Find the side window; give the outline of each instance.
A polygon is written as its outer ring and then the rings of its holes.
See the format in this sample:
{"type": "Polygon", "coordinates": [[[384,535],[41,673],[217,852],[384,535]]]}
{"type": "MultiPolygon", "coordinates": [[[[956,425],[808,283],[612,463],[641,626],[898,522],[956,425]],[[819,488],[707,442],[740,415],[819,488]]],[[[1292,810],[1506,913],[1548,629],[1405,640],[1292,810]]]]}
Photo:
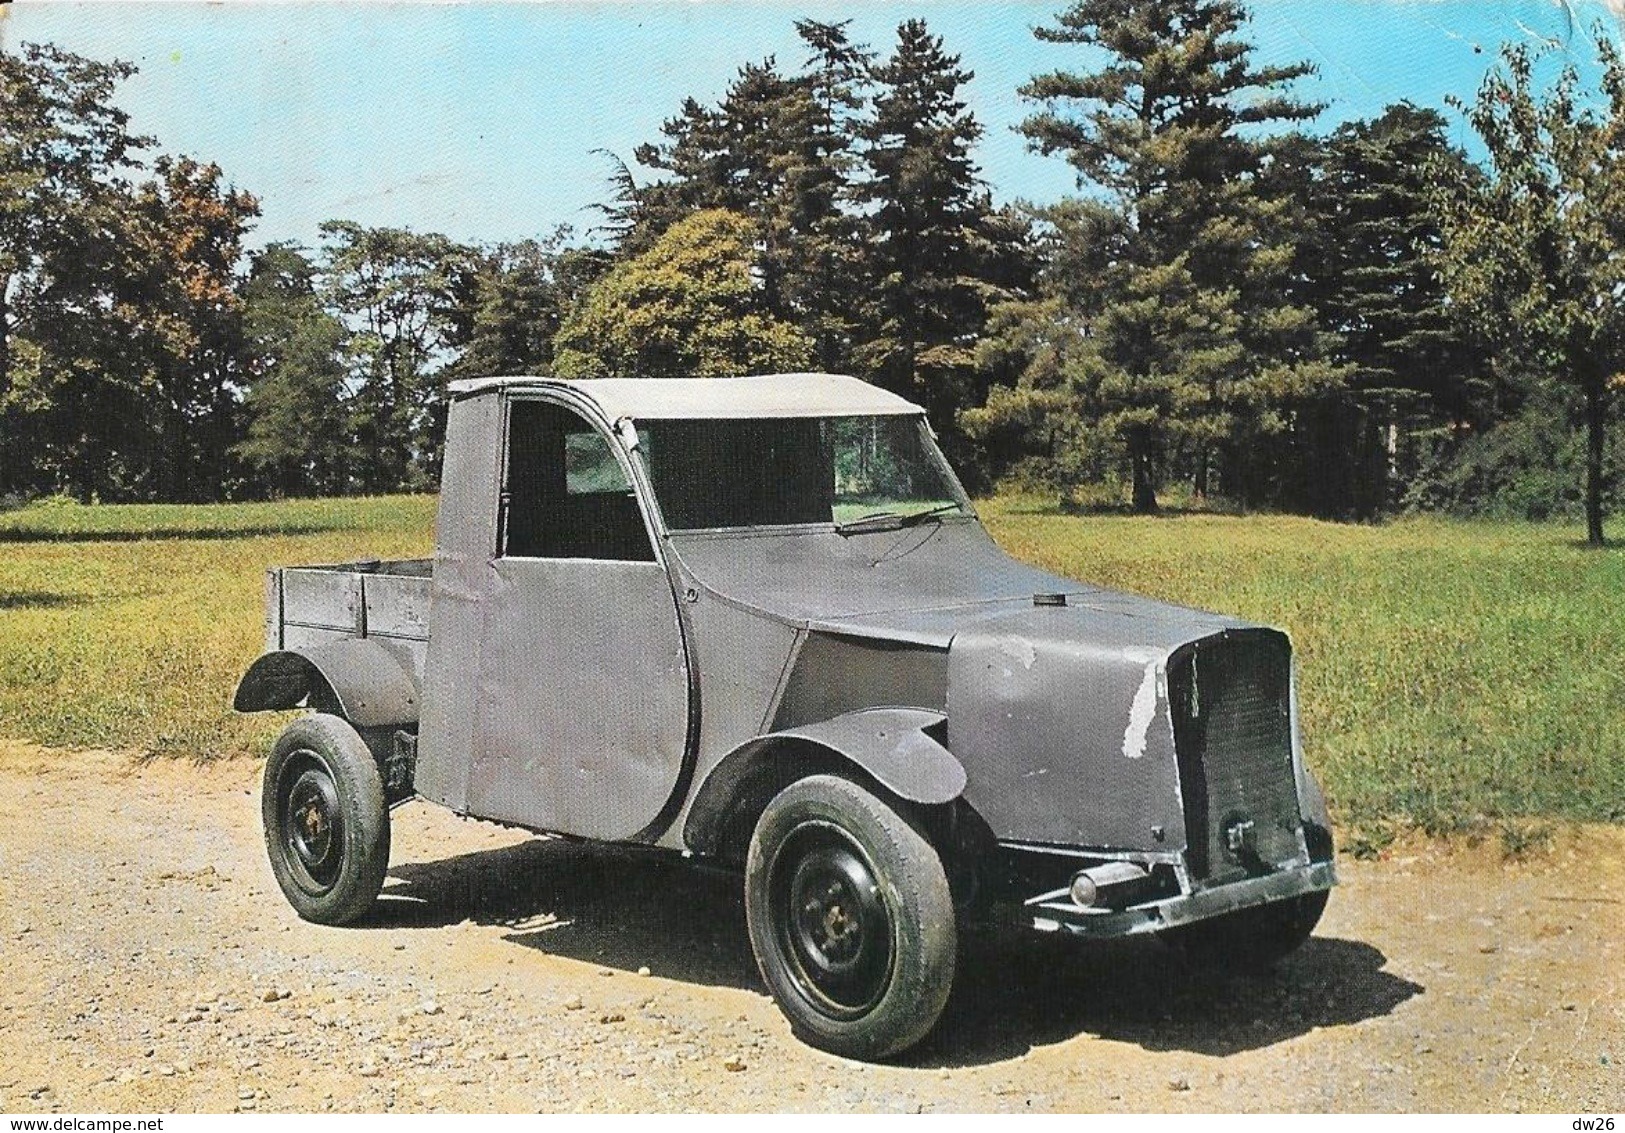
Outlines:
{"type": "Polygon", "coordinates": [[[569,409],[542,401],[514,400],[509,407],[499,553],[508,557],[565,558],[653,561],[654,555],[631,484],[605,438],[569,409]]]}

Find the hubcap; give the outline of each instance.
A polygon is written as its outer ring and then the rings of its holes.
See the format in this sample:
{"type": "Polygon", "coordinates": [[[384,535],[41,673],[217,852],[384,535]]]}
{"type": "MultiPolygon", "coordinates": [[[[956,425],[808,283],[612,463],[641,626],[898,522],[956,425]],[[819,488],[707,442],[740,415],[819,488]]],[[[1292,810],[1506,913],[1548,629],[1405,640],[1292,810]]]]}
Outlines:
{"type": "Polygon", "coordinates": [[[892,919],[873,870],[861,848],[843,829],[824,823],[807,823],[791,832],[774,861],[772,897],[781,949],[799,989],[821,1012],[841,1019],[861,1015],[878,1003],[887,985],[892,967],[892,919]]]}
{"type": "Polygon", "coordinates": [[[343,862],[343,824],[337,789],[330,769],[316,753],[305,751],[291,760],[282,780],[288,785],[282,796],[280,809],[284,842],[288,852],[288,860],[301,887],[316,895],[327,892],[337,881],[343,862]]]}

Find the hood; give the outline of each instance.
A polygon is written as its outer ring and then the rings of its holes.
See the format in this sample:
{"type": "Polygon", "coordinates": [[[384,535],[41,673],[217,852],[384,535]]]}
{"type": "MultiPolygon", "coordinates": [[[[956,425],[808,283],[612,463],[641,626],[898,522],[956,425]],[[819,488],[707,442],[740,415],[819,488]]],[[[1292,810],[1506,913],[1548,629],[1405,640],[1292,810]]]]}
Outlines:
{"type": "Polygon", "coordinates": [[[1020,562],[1005,554],[974,519],[951,519],[939,524],[843,537],[827,529],[680,534],[670,538],[680,571],[696,584],[729,603],[798,628],[946,649],[955,634],[1034,607],[1034,595],[1066,595],[1066,606],[1041,608],[1038,614],[1065,619],[1068,635],[1139,641],[1142,646],[1173,637],[1186,641],[1193,626],[1205,634],[1244,624],[1236,620],[1067,579],[1020,562]],[[1129,618],[1137,628],[1113,628],[1129,618]]]}
{"type": "Polygon", "coordinates": [[[1000,840],[1151,853],[1191,852],[1218,861],[1221,818],[1242,812],[1255,816],[1265,842],[1280,842],[1277,859],[1293,852],[1297,816],[1289,710],[1290,646],[1282,633],[1232,618],[1079,583],[1017,562],[1002,552],[974,519],[851,537],[811,530],[673,536],[679,569],[716,599],[812,633],[797,662],[784,703],[799,704],[797,682],[850,694],[837,706],[817,697],[817,718],[879,704],[909,704],[946,710],[948,748],[966,771],[965,798],[1000,840]],[[1246,767],[1191,762],[1205,746],[1251,760],[1246,767]],[[1183,727],[1189,766],[1183,767],[1175,730],[1183,727]]]}

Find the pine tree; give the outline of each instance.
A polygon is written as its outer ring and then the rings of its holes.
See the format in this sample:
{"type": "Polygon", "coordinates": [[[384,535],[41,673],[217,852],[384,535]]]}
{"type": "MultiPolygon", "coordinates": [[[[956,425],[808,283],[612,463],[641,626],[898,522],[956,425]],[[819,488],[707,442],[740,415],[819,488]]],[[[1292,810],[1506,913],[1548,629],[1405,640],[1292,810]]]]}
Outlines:
{"type": "Polygon", "coordinates": [[[1295,295],[1318,311],[1323,325],[1337,337],[1336,356],[1350,365],[1346,386],[1319,405],[1320,435],[1307,444],[1302,458],[1317,469],[1310,502],[1315,511],[1369,518],[1392,502],[1401,462],[1415,463],[1406,434],[1469,421],[1486,409],[1477,404],[1479,362],[1459,312],[1447,302],[1435,261],[1442,242],[1433,199],[1441,185],[1469,185],[1472,171],[1463,151],[1449,144],[1441,114],[1400,102],[1373,119],[1342,124],[1297,166],[1291,191],[1301,199],[1304,217],[1298,242],[1295,295]]]}
{"type": "Polygon", "coordinates": [[[921,20],[900,24],[895,51],[871,73],[877,88],[871,114],[861,125],[866,176],[857,193],[867,206],[870,232],[865,340],[857,355],[865,375],[901,394],[921,400],[939,433],[957,433],[957,413],[976,399],[975,342],[986,321],[988,306],[1022,275],[1024,228],[1007,216],[997,218],[971,153],[983,130],[963,99],[962,87],[974,77],[921,20]]]}
{"type": "MultiPolygon", "coordinates": [[[[1070,230],[1112,238],[1111,250],[1069,255],[1097,263],[1104,276],[1080,308],[1050,284],[1059,319],[1074,330],[1069,353],[1021,382],[1047,381],[1043,417],[1060,416],[1044,433],[1088,445],[1108,437],[1127,456],[1135,510],[1154,511],[1160,465],[1182,451],[1202,491],[1212,456],[1222,457],[1229,489],[1245,499],[1264,493],[1279,437],[1290,430],[1297,405],[1340,379],[1340,371],[1324,359],[1327,343],[1310,309],[1289,302],[1290,204],[1260,192],[1260,174],[1273,156],[1274,144],[1259,128],[1305,120],[1319,110],[1282,93],[1308,66],[1254,66],[1244,39],[1245,9],[1233,0],[1080,0],[1035,33],[1042,40],[1106,53],[1099,69],[1040,74],[1021,89],[1041,106],[1020,127],[1038,152],[1063,155],[1112,213],[1070,230]]],[[[1010,412],[1033,412],[1034,399],[995,390],[985,411],[969,419],[980,430],[996,429],[1010,412]]],[[[1061,463],[1088,463],[1081,453],[1061,463]]]]}
{"type": "Polygon", "coordinates": [[[643,254],[673,223],[700,210],[719,209],[750,218],[755,228],[763,302],[775,318],[794,323],[816,343],[817,364],[828,370],[848,369],[854,328],[850,299],[859,285],[859,219],[850,209],[855,115],[863,105],[870,52],[847,39],[846,24],[800,20],[795,28],[810,53],[800,74],[784,75],[773,58],[743,66],[718,106],[712,108],[690,98],[662,128],[666,142],[636,148],[636,160],[667,175],[661,180],[639,186],[623,163],[615,172],[616,202],[606,207],[621,256],[643,254]]]}

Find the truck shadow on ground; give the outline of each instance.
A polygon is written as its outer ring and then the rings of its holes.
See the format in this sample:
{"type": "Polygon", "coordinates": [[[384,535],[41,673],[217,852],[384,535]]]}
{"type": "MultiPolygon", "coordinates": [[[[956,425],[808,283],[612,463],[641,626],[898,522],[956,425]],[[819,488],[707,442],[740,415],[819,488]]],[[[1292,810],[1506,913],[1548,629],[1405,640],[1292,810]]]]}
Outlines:
{"type": "MultiPolygon", "coordinates": [[[[1384,969],[1388,959],[1369,943],[1317,936],[1270,975],[1220,980],[1189,967],[1178,954],[1147,938],[1090,944],[1035,935],[971,937],[962,942],[958,979],[942,1023],[902,1064],[933,1068],[970,1066],[1018,1057],[1031,1049],[1084,1035],[1131,1043],[1148,1050],[1223,1055],[1273,1045],[1319,1028],[1347,1025],[1388,1014],[1425,989],[1384,969]]],[[[737,877],[696,870],[674,859],[542,839],[439,861],[396,865],[370,924],[394,929],[443,926],[467,920],[508,929],[505,940],[549,954],[631,973],[648,966],[654,975],[689,983],[766,993],[749,946],[737,877]]]]}

